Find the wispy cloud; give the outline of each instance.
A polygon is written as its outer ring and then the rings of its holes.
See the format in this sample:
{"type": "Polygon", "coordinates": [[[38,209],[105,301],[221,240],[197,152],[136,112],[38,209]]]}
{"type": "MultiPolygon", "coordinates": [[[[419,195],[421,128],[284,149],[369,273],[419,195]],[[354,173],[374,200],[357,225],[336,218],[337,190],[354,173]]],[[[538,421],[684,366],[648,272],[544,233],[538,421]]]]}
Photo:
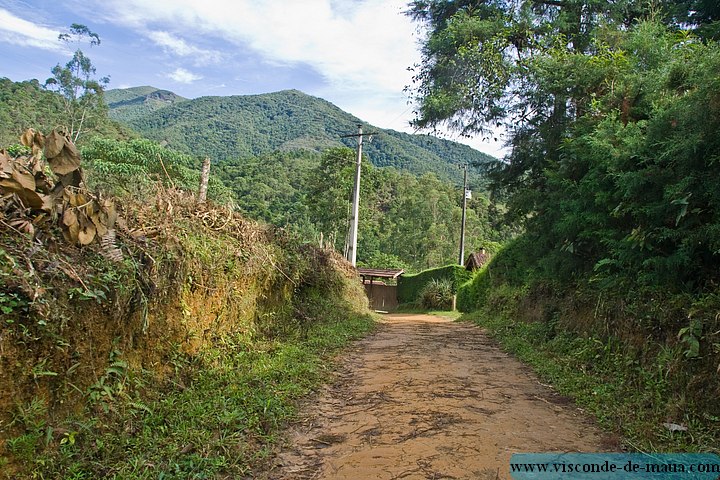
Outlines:
{"type": "Polygon", "coordinates": [[[204,65],[221,61],[222,57],[221,53],[217,51],[201,48],[190,44],[185,40],[165,31],[150,31],[147,35],[153,42],[167,51],[173,54],[184,57],[192,57],[196,65],[204,65]]]}
{"type": "Polygon", "coordinates": [[[198,75],[187,70],[183,68],[177,68],[176,70],[168,74],[167,73],[167,77],[179,83],[183,83],[188,84],[192,83],[203,78],[202,76],[198,75]]]}
{"type": "Polygon", "coordinates": [[[36,24],[18,17],[14,15],[5,9],[0,8],[0,42],[26,47],[33,47],[51,51],[66,53],[68,48],[58,40],[58,36],[62,31],[41,25],[36,24]]]}
{"type": "Polygon", "coordinates": [[[173,29],[182,29],[211,37],[240,49],[250,48],[270,61],[282,64],[306,63],[311,65],[336,87],[368,90],[379,89],[399,92],[412,80],[406,69],[419,59],[413,37],[414,27],[401,13],[407,2],[403,0],[365,0],[361,1],[309,0],[301,2],[282,2],[266,0],[157,0],[150,2],[143,0],[109,0],[103,4],[113,7],[113,20],[140,29],[148,29],[153,25],[173,25],[173,29]]]}
{"type": "MultiPolygon", "coordinates": [[[[413,115],[403,88],[413,81],[407,68],[420,61],[415,26],[402,12],[410,0],[152,0],[68,0],[55,3],[52,8],[27,8],[33,4],[51,4],[24,0],[0,0],[0,56],[10,60],[1,74],[13,78],[46,74],[46,69],[19,46],[35,48],[47,58],[46,52],[69,54],[71,49],[56,39],[67,24],[62,18],[71,18],[98,30],[104,43],[92,59],[105,71],[112,71],[114,78],[125,86],[162,78],[161,88],[177,89],[187,97],[217,93],[225,94],[259,93],[282,88],[297,88],[328,100],[374,125],[408,131],[408,120],[413,115]]],[[[52,64],[56,60],[41,60],[52,64]]]]}

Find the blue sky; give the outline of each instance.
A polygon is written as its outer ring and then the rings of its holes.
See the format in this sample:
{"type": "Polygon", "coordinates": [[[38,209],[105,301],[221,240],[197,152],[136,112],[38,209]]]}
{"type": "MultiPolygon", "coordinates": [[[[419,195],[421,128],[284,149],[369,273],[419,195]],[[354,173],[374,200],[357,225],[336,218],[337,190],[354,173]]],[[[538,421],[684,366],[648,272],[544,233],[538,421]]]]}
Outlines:
{"type": "MultiPolygon", "coordinates": [[[[0,0],[0,76],[17,81],[37,78],[42,82],[49,77],[52,66],[69,61],[72,49],[56,39],[72,23],[84,24],[101,37],[101,45],[94,47],[80,45],[96,66],[98,76],[110,76],[109,89],[148,85],[169,90],[188,98],[210,95],[239,95],[264,93],[293,88],[325,99],[375,126],[411,132],[412,107],[403,88],[412,82],[409,68],[420,61],[419,44],[422,34],[403,13],[407,2],[403,0],[93,0],[44,1],[0,0]]],[[[492,155],[501,155],[500,145],[477,139],[460,139],[448,136],[492,155]]]]}

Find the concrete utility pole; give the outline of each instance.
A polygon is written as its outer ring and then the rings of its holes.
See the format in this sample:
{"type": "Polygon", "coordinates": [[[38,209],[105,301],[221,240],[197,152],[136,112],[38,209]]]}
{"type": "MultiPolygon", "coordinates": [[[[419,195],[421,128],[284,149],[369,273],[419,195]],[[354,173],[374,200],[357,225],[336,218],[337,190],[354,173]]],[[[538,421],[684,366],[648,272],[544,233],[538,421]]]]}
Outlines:
{"type": "Polygon", "coordinates": [[[360,182],[363,136],[368,135],[372,135],[375,133],[363,133],[362,125],[358,125],[358,133],[356,134],[342,136],[341,138],[356,137],[358,141],[355,178],[353,196],[353,201],[351,217],[350,228],[348,243],[347,260],[354,266],[356,266],[359,216],[360,182]]]}
{"type": "Polygon", "coordinates": [[[210,157],[205,157],[202,167],[200,184],[198,196],[197,203],[202,203],[206,201],[209,180],[210,166],[210,157]]]}
{"type": "Polygon", "coordinates": [[[466,212],[468,195],[467,184],[468,166],[469,165],[465,164],[459,168],[464,168],[463,194],[462,205],[462,214],[461,227],[460,240],[459,261],[459,265],[464,265],[464,252],[465,236],[466,216],[466,212]]]}

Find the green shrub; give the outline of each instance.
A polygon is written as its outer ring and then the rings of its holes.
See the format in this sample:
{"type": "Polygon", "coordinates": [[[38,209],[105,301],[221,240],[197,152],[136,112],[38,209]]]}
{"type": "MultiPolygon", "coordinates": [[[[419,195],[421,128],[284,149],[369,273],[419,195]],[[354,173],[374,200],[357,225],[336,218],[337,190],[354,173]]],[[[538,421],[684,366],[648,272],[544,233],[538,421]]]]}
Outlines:
{"type": "Polygon", "coordinates": [[[487,266],[476,273],[472,279],[459,287],[457,294],[457,302],[456,306],[458,310],[465,313],[476,310],[481,305],[485,303],[487,294],[491,287],[487,266]]]}
{"type": "Polygon", "coordinates": [[[540,279],[545,280],[542,267],[538,261],[538,242],[526,235],[522,235],[508,243],[493,256],[490,262],[477,272],[467,281],[457,286],[457,309],[462,312],[469,312],[474,311],[483,306],[490,300],[491,293],[504,286],[523,287],[532,284],[540,279]]]}
{"type": "Polygon", "coordinates": [[[424,286],[420,293],[419,301],[422,307],[431,310],[450,310],[452,307],[452,301],[454,293],[453,283],[448,278],[442,279],[433,279],[424,286]]]}
{"type": "MultiPolygon", "coordinates": [[[[143,197],[159,182],[168,186],[175,186],[183,190],[194,191],[198,189],[200,180],[200,160],[145,139],[136,139],[128,141],[95,138],[82,148],[82,153],[85,167],[90,173],[88,180],[91,189],[120,196],[127,194],[143,197]]],[[[233,193],[211,172],[208,187],[208,198],[219,203],[231,203],[233,193]]]]}
{"type": "Polygon", "coordinates": [[[452,293],[455,294],[460,286],[471,278],[472,274],[462,266],[458,265],[448,265],[448,266],[431,269],[412,275],[403,275],[398,278],[398,300],[400,304],[407,304],[419,301],[422,291],[427,284],[434,280],[440,280],[447,279],[450,283],[452,287],[452,293]]]}

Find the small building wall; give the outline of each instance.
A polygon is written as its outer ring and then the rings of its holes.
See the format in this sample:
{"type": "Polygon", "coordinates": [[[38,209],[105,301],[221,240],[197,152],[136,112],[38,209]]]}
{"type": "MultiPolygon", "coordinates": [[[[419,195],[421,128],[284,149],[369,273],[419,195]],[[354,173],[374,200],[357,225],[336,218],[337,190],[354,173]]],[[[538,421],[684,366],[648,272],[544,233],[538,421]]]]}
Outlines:
{"type": "Polygon", "coordinates": [[[398,307],[397,290],[397,285],[388,285],[381,283],[365,283],[364,285],[366,293],[370,301],[370,307],[374,310],[389,311],[393,311],[398,307]]]}

